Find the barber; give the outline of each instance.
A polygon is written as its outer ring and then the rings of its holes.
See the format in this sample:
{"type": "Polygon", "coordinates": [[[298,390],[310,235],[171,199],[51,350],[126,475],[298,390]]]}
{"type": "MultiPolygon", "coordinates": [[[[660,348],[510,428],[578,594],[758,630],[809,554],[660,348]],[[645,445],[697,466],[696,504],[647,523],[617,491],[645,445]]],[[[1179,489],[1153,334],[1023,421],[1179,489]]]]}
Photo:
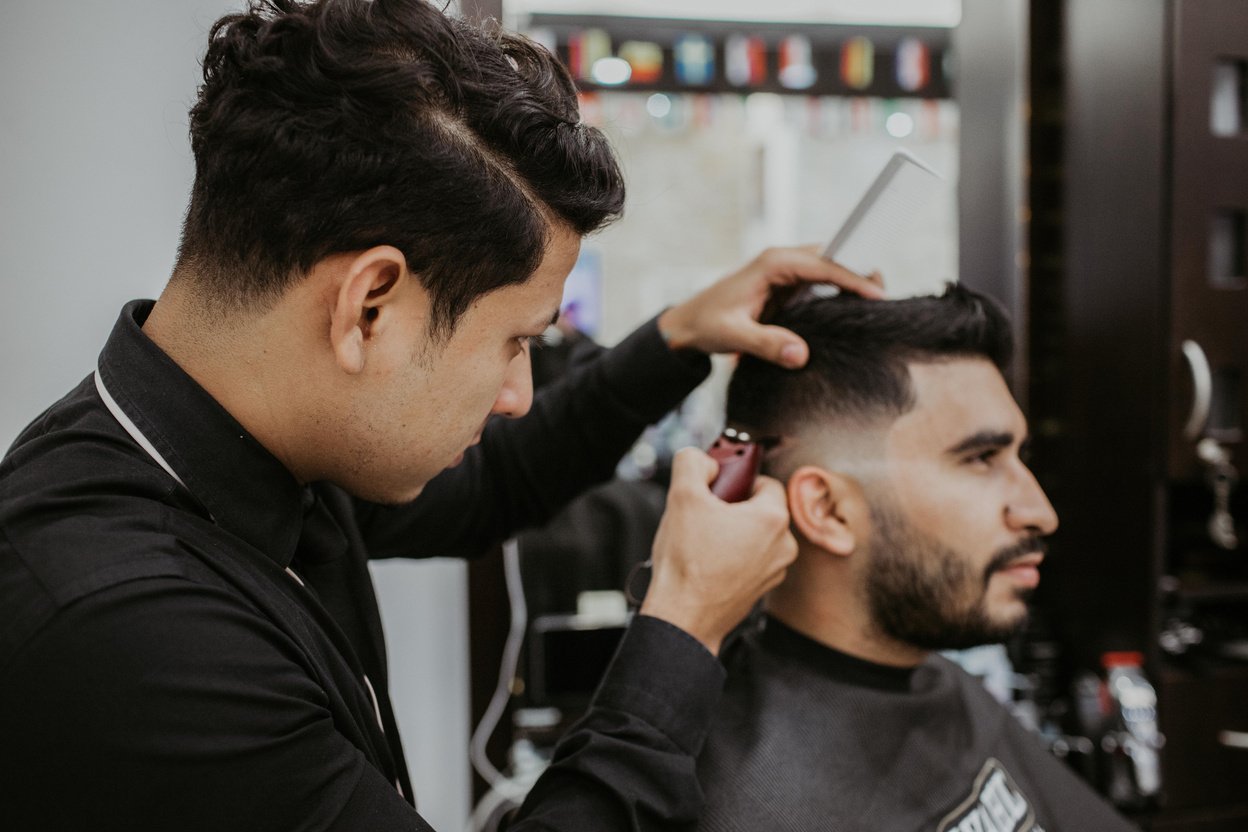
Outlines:
{"type": "MultiPolygon", "coordinates": [[[[368,558],[477,554],[515,530],[545,520],[576,493],[605,478],[642,429],[678,403],[708,372],[707,353],[745,351],[795,367],[807,357],[800,337],[756,322],[772,288],[817,280],[874,295],[875,287],[803,249],[773,250],[642,328],[533,401],[528,349],[554,317],[582,236],[620,214],[624,185],[604,137],[578,121],[572,81],[547,52],[511,35],[482,33],[417,0],[273,2],[221,19],[213,28],[190,128],[197,173],[174,271],[158,302],[134,301],[124,308],[92,374],[24,430],[0,465],[0,817],[6,830],[428,830],[417,812],[391,706],[381,623],[367,565],[368,558]]],[[[780,577],[796,553],[780,486],[762,479],[750,501],[727,506],[708,491],[717,466],[698,451],[677,456],[667,511],[655,544],[652,586],[585,720],[571,731],[520,813],[517,830],[647,829],[692,823],[701,804],[693,766],[724,676],[715,656],[724,636],[780,577]]]]}

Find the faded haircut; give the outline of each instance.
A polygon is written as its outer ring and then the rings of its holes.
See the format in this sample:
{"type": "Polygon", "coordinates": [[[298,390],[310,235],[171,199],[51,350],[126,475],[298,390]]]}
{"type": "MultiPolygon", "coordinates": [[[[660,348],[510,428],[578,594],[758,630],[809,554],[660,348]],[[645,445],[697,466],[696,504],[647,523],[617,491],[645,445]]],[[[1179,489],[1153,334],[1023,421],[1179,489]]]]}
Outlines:
{"type": "Polygon", "coordinates": [[[884,419],[894,420],[914,407],[916,401],[907,364],[976,357],[987,359],[1004,372],[1012,353],[1013,341],[1008,318],[996,301],[959,285],[950,284],[941,295],[883,301],[869,300],[845,291],[834,297],[810,300],[784,309],[769,322],[791,329],[809,343],[811,357],[805,366],[794,371],[751,356],[743,356],[729,384],[726,412],[728,422],[759,434],[780,437],[796,435],[803,426],[843,420],[865,424],[884,419]]]}

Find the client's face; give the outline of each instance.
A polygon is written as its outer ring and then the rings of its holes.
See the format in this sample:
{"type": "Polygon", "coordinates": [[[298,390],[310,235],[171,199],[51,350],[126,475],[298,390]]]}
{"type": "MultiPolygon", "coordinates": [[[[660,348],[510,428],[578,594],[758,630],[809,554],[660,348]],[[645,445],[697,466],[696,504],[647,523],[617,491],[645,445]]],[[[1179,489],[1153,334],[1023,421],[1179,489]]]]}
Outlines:
{"type": "Polygon", "coordinates": [[[925,649],[957,648],[1001,641],[1017,630],[1027,619],[1026,601],[1040,580],[1038,567],[1043,557],[1042,537],[1056,530],[1057,516],[1018,452],[1027,435],[1025,422],[997,369],[987,360],[970,359],[910,366],[917,404],[894,423],[885,440],[885,476],[868,490],[873,525],[861,552],[868,556],[862,581],[872,619],[880,632],[898,641],[925,649]]]}

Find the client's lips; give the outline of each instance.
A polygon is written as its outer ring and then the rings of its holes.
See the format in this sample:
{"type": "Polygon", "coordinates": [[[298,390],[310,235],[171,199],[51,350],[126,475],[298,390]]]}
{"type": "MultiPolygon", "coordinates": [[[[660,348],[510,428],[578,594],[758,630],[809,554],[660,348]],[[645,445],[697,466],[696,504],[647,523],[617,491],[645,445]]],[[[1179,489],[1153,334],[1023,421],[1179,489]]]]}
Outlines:
{"type": "Polygon", "coordinates": [[[1033,588],[1037,586],[1040,580],[1039,567],[1044,558],[1043,553],[1035,552],[1012,560],[998,571],[1005,575],[1017,584],[1026,588],[1033,588]]]}

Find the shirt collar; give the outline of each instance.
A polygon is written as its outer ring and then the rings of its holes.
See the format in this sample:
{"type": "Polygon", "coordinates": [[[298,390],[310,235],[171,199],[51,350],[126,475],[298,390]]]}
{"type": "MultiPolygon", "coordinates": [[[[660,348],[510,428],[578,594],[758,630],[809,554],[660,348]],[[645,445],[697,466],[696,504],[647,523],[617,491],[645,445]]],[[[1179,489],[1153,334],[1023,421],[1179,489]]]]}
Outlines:
{"type": "Polygon", "coordinates": [[[304,510],[304,491],[288,470],[238,423],[236,419],[142,332],[141,328],[155,302],[141,299],[126,304],[99,358],[99,376],[118,405],[178,475],[195,499],[209,511],[217,525],[258,549],[284,569],[291,562],[300,532],[304,510]]]}
{"type": "Polygon", "coordinates": [[[909,692],[916,668],[887,666],[853,656],[816,641],[793,629],[771,616],[765,616],[760,640],[767,649],[800,661],[833,679],[855,685],[884,691],[909,692]]]}

